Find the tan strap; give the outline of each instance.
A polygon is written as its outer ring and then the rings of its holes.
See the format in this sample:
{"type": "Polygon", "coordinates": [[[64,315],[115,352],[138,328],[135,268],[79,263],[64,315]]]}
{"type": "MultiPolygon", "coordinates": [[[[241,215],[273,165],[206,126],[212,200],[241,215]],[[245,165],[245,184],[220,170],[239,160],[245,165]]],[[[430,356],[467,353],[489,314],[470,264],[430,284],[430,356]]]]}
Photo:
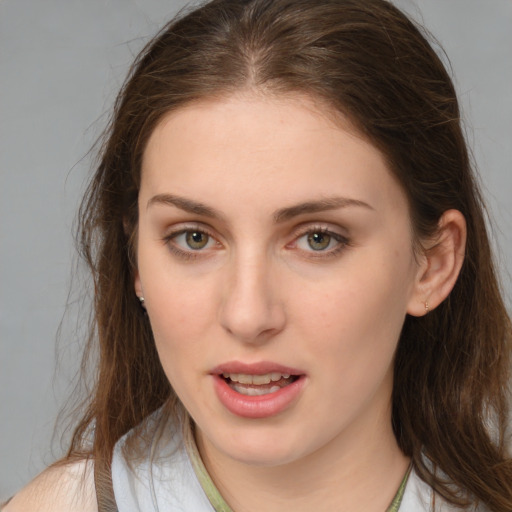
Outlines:
{"type": "Polygon", "coordinates": [[[104,461],[95,461],[94,468],[94,478],[95,486],[98,508],[98,512],[118,512],[118,511],[113,488],[111,470],[111,466],[104,461]]]}

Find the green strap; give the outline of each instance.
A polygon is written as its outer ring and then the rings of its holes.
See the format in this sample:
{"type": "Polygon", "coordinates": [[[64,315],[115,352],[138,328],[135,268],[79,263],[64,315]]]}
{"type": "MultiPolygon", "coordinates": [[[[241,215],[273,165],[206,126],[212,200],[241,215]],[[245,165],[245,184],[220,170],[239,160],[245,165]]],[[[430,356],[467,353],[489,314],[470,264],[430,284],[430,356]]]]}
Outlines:
{"type": "Polygon", "coordinates": [[[386,511],[387,512],[398,512],[404,495],[406,486],[409,478],[410,472],[411,474],[412,465],[410,465],[406,473],[392,502],[386,511]]]}
{"type": "MultiPolygon", "coordinates": [[[[203,463],[199,453],[193,436],[192,429],[188,428],[185,434],[185,445],[195,473],[202,488],[211,504],[216,512],[233,512],[229,505],[225,501],[211,479],[203,463]]],[[[409,476],[411,471],[411,467],[409,467],[391,504],[386,510],[386,512],[398,512],[402,501],[409,476]]]]}
{"type": "Polygon", "coordinates": [[[193,467],[194,471],[199,482],[208,499],[216,512],[233,512],[229,505],[225,501],[211,479],[201,458],[196,445],[192,428],[192,424],[184,431],[184,436],[185,446],[193,467]]]}

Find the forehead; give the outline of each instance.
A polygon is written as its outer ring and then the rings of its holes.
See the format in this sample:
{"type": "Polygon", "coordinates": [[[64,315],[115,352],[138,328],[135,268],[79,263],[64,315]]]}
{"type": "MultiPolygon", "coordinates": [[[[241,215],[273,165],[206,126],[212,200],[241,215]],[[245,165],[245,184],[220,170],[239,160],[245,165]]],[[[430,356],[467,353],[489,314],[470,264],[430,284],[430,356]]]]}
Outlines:
{"type": "Polygon", "coordinates": [[[358,133],[349,122],[341,116],[336,117],[322,104],[302,95],[268,96],[246,94],[194,103],[170,113],[157,125],[148,142],[143,158],[141,194],[175,193],[205,199],[238,202],[260,195],[266,204],[273,201],[276,208],[284,203],[319,198],[333,194],[348,196],[379,206],[388,200],[404,202],[403,192],[390,171],[381,152],[358,133]]]}

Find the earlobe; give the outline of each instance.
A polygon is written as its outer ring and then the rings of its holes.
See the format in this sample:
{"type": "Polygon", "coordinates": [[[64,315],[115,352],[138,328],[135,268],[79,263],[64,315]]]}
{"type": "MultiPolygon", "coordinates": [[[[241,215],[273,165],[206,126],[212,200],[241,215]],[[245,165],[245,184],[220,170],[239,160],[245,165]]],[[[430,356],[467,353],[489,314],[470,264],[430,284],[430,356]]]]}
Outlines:
{"type": "Polygon", "coordinates": [[[144,296],[142,295],[144,295],[141,282],[139,273],[137,269],[134,272],[134,285],[135,293],[139,298],[144,296]]]}
{"type": "Polygon", "coordinates": [[[135,273],[134,283],[135,293],[137,297],[138,298],[142,309],[146,312],[146,308],[144,294],[138,270],[136,270],[135,273]]]}
{"type": "Polygon", "coordinates": [[[454,287],[460,272],[464,259],[466,239],[466,224],[464,216],[457,210],[447,210],[441,217],[438,224],[439,228],[436,238],[425,249],[423,260],[419,266],[414,290],[407,311],[411,316],[423,316],[431,311],[444,301],[454,287]]]}

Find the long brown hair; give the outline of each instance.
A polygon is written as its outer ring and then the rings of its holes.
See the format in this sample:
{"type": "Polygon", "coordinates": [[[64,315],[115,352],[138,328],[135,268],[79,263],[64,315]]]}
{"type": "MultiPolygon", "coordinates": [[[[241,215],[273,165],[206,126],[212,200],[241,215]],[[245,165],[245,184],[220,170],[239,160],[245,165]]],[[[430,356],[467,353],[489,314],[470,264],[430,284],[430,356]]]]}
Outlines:
{"type": "Polygon", "coordinates": [[[456,95],[449,75],[421,29],[385,0],[214,0],[170,22],[140,53],[116,102],[100,155],[98,166],[80,210],[79,248],[95,279],[94,316],[89,343],[100,347],[94,391],[73,437],[68,457],[89,454],[98,460],[109,461],[116,441],[161,405],[178,402],[161,367],[149,325],[134,293],[133,237],[137,227],[137,204],[142,156],[148,138],[163,115],[198,99],[224,95],[248,87],[274,94],[297,92],[308,94],[348,117],[367,139],[379,148],[408,196],[416,240],[435,235],[441,214],[450,208],[460,210],[467,220],[468,238],[465,261],[458,280],[449,298],[424,318],[407,317],[396,352],[392,420],[396,437],[403,452],[412,458],[416,472],[449,502],[462,506],[479,501],[494,511],[512,511],[512,464],[505,447],[508,412],[507,401],[511,347],[511,326],[497,283],[487,232],[483,202],[476,184],[461,125],[456,95]],[[93,426],[93,446],[85,446],[93,426]]]}

